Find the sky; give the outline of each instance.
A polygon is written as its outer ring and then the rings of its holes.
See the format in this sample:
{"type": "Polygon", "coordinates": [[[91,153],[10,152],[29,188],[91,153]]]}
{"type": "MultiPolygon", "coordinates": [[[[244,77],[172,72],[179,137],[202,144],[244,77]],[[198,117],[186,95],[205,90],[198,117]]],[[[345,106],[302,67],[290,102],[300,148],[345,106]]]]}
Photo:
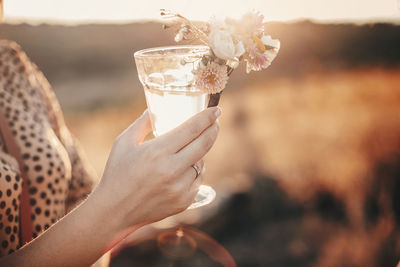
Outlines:
{"type": "Polygon", "coordinates": [[[229,0],[149,0],[143,1],[127,0],[4,0],[4,7],[5,21],[12,23],[26,22],[31,23],[57,23],[66,24],[89,23],[122,23],[140,20],[146,20],[159,19],[159,9],[164,7],[178,12],[193,20],[207,20],[213,15],[220,17],[239,17],[244,13],[251,10],[257,10],[264,14],[266,21],[291,21],[305,18],[320,21],[351,21],[355,22],[386,21],[400,21],[400,0],[229,0]]]}

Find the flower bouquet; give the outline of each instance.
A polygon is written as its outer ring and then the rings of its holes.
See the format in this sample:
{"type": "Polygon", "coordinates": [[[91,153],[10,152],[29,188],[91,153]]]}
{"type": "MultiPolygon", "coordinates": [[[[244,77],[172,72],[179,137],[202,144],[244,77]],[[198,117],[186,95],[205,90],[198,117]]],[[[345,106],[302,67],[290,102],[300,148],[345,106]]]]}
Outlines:
{"type": "Polygon", "coordinates": [[[179,14],[163,9],[161,9],[161,16],[168,19],[173,19],[172,23],[163,27],[166,28],[173,26],[179,26],[175,38],[176,43],[184,40],[200,42],[211,49],[210,55],[204,55],[201,59],[199,67],[194,71],[195,79],[195,84],[197,88],[210,95],[208,107],[216,106],[219,102],[220,96],[226,86],[229,76],[234,69],[238,67],[241,61],[246,61],[246,72],[259,71],[268,67],[273,61],[280,49],[280,41],[272,39],[270,35],[265,35],[263,22],[264,16],[257,12],[251,12],[246,14],[239,20],[226,18],[225,21],[220,21],[214,18],[209,22],[203,25],[198,26],[186,18],[179,14]]]}
{"type": "MultiPolygon", "coordinates": [[[[173,19],[168,27],[178,26],[175,38],[177,42],[184,40],[203,43],[200,45],[184,45],[150,48],[138,51],[134,55],[139,78],[144,87],[147,104],[154,135],[158,136],[168,132],[188,119],[206,108],[218,105],[220,96],[226,85],[230,74],[243,60],[247,62],[247,72],[254,71],[259,71],[268,67],[279,51],[280,43],[264,33],[263,16],[256,12],[249,13],[243,16],[241,20],[226,19],[224,22],[213,19],[208,23],[199,26],[182,16],[166,10],[161,10],[162,17],[173,19]]],[[[210,186],[201,185],[196,200],[189,208],[196,208],[210,203],[215,197],[216,193],[210,186]]]]}

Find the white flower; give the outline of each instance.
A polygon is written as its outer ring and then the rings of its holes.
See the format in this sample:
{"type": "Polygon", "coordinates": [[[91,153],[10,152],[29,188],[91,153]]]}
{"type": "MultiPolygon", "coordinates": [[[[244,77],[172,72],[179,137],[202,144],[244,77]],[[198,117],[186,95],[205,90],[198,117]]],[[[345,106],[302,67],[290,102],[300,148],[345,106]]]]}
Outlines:
{"type": "Polygon", "coordinates": [[[239,57],[245,53],[245,49],[242,41],[240,41],[236,44],[235,49],[235,56],[238,57],[239,57]]]}
{"type": "Polygon", "coordinates": [[[211,31],[209,35],[209,39],[210,45],[215,55],[219,58],[226,60],[233,59],[236,57],[240,57],[245,51],[244,47],[242,42],[238,42],[235,44],[231,34],[228,30],[222,29],[218,27],[212,27],[211,31]]]}
{"type": "Polygon", "coordinates": [[[280,49],[280,41],[276,39],[272,39],[270,35],[265,36],[264,34],[261,39],[262,43],[266,46],[269,46],[274,48],[278,50],[280,49]]]}

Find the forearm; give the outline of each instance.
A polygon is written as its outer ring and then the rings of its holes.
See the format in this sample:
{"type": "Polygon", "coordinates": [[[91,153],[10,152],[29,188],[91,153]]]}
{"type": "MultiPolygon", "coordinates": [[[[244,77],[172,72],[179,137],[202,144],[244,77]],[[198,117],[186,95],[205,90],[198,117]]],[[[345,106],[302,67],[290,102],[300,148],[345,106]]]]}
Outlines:
{"type": "Polygon", "coordinates": [[[115,209],[102,197],[100,192],[95,191],[83,203],[37,238],[16,252],[0,260],[0,266],[49,266],[88,266],[94,263],[110,246],[124,232],[121,226],[121,217],[115,209]]]}

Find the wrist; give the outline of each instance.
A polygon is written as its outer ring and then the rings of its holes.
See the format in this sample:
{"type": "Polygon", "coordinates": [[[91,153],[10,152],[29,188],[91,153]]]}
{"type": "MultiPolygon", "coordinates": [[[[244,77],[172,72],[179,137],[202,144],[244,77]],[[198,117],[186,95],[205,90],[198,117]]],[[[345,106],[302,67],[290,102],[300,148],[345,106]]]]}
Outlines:
{"type": "Polygon", "coordinates": [[[107,228],[107,232],[111,234],[111,240],[109,242],[105,251],[107,251],[113,247],[127,236],[138,229],[145,224],[132,220],[128,214],[133,212],[132,209],[135,204],[129,203],[125,203],[117,197],[119,196],[118,192],[111,192],[107,189],[105,184],[100,183],[95,189],[89,197],[88,201],[92,202],[91,205],[95,207],[97,215],[99,214],[97,221],[104,222],[107,228]]]}
{"type": "Polygon", "coordinates": [[[103,217],[102,221],[107,221],[108,227],[111,234],[111,238],[108,243],[104,251],[104,252],[108,252],[110,250],[124,239],[133,232],[142,227],[144,224],[129,223],[127,219],[126,210],[116,197],[109,196],[108,191],[104,189],[102,185],[99,184],[97,188],[92,192],[93,201],[101,214],[101,217],[103,217]]]}
{"type": "Polygon", "coordinates": [[[109,231],[115,235],[125,231],[126,227],[123,222],[124,215],[122,210],[118,206],[116,199],[110,196],[100,183],[90,195],[87,200],[91,203],[90,205],[96,210],[96,214],[98,214],[98,220],[106,225],[109,231]]]}

